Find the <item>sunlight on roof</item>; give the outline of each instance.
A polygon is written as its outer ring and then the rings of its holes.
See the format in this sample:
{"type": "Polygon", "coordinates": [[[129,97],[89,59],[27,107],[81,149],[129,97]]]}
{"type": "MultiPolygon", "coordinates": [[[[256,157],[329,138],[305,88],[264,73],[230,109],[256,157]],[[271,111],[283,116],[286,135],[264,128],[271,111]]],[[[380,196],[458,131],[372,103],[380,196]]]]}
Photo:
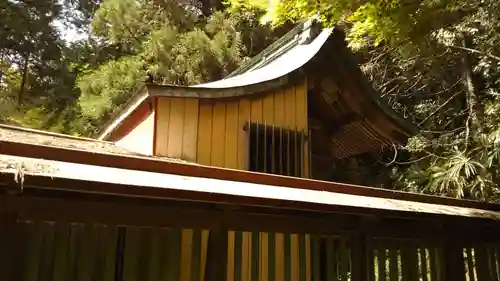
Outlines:
{"type": "Polygon", "coordinates": [[[210,193],[227,195],[301,202],[319,204],[409,212],[472,217],[488,217],[500,220],[500,214],[486,210],[402,200],[357,195],[325,191],[302,189],[288,187],[242,182],[159,173],[80,164],[4,155],[0,155],[0,172],[18,173],[21,168],[24,175],[41,175],[53,178],[59,178],[133,186],[210,193]]]}

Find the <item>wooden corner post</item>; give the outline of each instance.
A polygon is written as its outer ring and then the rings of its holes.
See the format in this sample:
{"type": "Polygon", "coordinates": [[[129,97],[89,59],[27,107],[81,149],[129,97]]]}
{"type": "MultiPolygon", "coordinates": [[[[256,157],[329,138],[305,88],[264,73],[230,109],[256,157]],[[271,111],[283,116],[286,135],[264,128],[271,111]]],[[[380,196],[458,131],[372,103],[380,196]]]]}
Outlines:
{"type": "Polygon", "coordinates": [[[0,210],[0,281],[9,281],[14,279],[14,270],[15,266],[16,256],[20,249],[16,249],[16,226],[17,218],[16,213],[10,212],[4,210],[0,210]]]}
{"type": "Polygon", "coordinates": [[[218,225],[210,229],[207,250],[207,263],[205,271],[205,281],[225,281],[226,279],[227,266],[228,256],[228,228],[218,225]]]}

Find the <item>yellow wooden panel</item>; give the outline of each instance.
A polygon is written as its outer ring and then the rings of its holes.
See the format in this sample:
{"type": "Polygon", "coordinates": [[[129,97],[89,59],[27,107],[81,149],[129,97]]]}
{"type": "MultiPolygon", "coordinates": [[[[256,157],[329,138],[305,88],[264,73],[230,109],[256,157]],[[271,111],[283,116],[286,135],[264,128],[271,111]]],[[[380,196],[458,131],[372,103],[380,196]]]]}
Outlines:
{"type": "Polygon", "coordinates": [[[251,255],[250,257],[251,251],[251,233],[249,232],[243,232],[242,235],[242,272],[241,281],[251,281],[250,275],[251,273],[251,255]]]}
{"type": "Polygon", "coordinates": [[[299,272],[299,250],[298,246],[299,244],[298,235],[296,234],[292,234],[290,238],[291,244],[291,258],[290,256],[291,264],[291,281],[299,281],[300,277],[299,272]]]}
{"type": "Polygon", "coordinates": [[[225,153],[225,149],[226,111],[226,107],[225,103],[221,102],[214,104],[213,113],[213,125],[211,149],[211,166],[224,167],[225,153]]]}
{"type": "Polygon", "coordinates": [[[293,87],[288,87],[285,92],[285,100],[284,104],[285,118],[285,127],[295,127],[295,109],[296,105],[295,98],[295,88],[293,87]]]}
{"type": "Polygon", "coordinates": [[[196,162],[197,150],[197,141],[198,119],[198,111],[199,107],[198,103],[198,99],[185,99],[184,126],[183,132],[182,153],[182,159],[194,162],[196,162]]]}
{"type": "Polygon", "coordinates": [[[210,165],[211,159],[211,153],[212,129],[212,113],[213,109],[211,103],[200,103],[199,110],[198,128],[197,147],[197,163],[205,165],[210,165]]]}
{"type": "Polygon", "coordinates": [[[208,240],[209,234],[209,230],[203,230],[202,233],[201,251],[202,251],[201,257],[201,261],[200,280],[202,281],[204,280],[206,267],[207,255],[208,240]]]}
{"type": "Polygon", "coordinates": [[[284,281],[284,234],[282,233],[276,233],[275,236],[275,245],[276,249],[275,256],[275,263],[276,281],[284,281]]]}
{"type": "Polygon", "coordinates": [[[274,122],[274,94],[269,94],[264,97],[263,102],[263,122],[269,124],[267,125],[272,125],[274,122]]]}
{"type": "Polygon", "coordinates": [[[227,275],[227,281],[234,281],[235,260],[235,232],[233,231],[229,231],[228,234],[228,254],[227,275]]]}
{"type": "Polygon", "coordinates": [[[156,148],[155,155],[162,156],[168,156],[168,136],[170,120],[170,102],[169,98],[158,98],[157,108],[155,116],[156,120],[156,125],[155,129],[156,135],[156,148]]]}
{"type": "Polygon", "coordinates": [[[238,169],[247,170],[248,160],[248,137],[247,132],[243,130],[243,127],[249,120],[251,112],[251,105],[250,101],[242,98],[239,102],[238,126],[238,151],[237,155],[238,159],[238,169]]]}
{"type": "Polygon", "coordinates": [[[184,123],[185,101],[183,98],[172,98],[170,102],[170,121],[168,141],[168,156],[175,158],[182,158],[183,135],[184,123]]]}
{"type": "Polygon", "coordinates": [[[285,120],[285,108],[286,110],[285,97],[286,91],[287,90],[283,89],[275,93],[274,98],[274,125],[280,127],[284,126],[285,120]]]}
{"type": "Polygon", "coordinates": [[[295,90],[296,114],[295,118],[296,118],[295,122],[298,129],[299,130],[307,130],[307,120],[307,88],[306,81],[304,78],[303,82],[297,85],[295,90]]]}
{"type": "Polygon", "coordinates": [[[263,116],[263,101],[261,97],[254,99],[251,102],[251,118],[252,122],[262,122],[263,116]]]}
{"type": "Polygon", "coordinates": [[[238,123],[238,101],[229,101],[226,106],[226,111],[225,148],[225,156],[224,167],[228,168],[237,169],[238,167],[238,134],[240,127],[238,123]]]}
{"type": "Polygon", "coordinates": [[[193,230],[189,229],[183,229],[182,231],[181,254],[181,261],[180,280],[178,281],[191,280],[191,261],[193,242],[193,230]]]}
{"type": "Polygon", "coordinates": [[[248,259],[247,257],[248,265],[248,281],[251,281],[252,279],[252,247],[253,247],[252,245],[254,242],[252,238],[252,232],[248,232],[248,237],[249,241],[248,245],[248,253],[247,251],[248,259]]]}
{"type": "Polygon", "coordinates": [[[261,243],[260,248],[260,268],[259,266],[260,277],[259,281],[268,281],[268,276],[269,272],[268,267],[268,233],[261,232],[260,235],[260,239],[261,243]]]}

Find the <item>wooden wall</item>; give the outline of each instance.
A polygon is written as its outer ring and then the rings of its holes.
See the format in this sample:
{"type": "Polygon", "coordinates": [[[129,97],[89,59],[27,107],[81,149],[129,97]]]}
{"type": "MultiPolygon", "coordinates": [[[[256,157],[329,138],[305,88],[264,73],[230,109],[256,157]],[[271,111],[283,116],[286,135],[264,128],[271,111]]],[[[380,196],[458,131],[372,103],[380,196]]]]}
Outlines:
{"type": "MultiPolygon", "coordinates": [[[[306,81],[271,93],[249,97],[227,100],[201,100],[199,107],[199,119],[197,149],[197,162],[206,165],[236,169],[247,170],[248,160],[248,135],[243,129],[246,122],[250,120],[254,122],[265,123],[279,127],[288,127],[299,130],[308,130],[306,81]]],[[[306,160],[308,160],[307,150],[304,146],[306,160]]],[[[308,165],[306,162],[303,168],[307,172],[308,165]]]]}
{"type": "MultiPolygon", "coordinates": [[[[435,240],[415,239],[375,238],[354,233],[341,235],[330,234],[322,235],[298,233],[246,231],[229,231],[227,238],[227,264],[221,263],[226,257],[215,257],[215,263],[222,265],[227,281],[318,281],[322,280],[385,281],[414,281],[418,280],[437,281],[447,280],[466,281],[500,280],[500,243],[474,240],[465,243],[451,240],[449,236],[438,235],[435,240]]],[[[175,228],[152,226],[120,226],[109,224],[33,221],[19,221],[13,223],[11,228],[17,237],[10,242],[17,248],[7,256],[3,250],[0,268],[11,270],[10,275],[5,275],[5,271],[0,272],[0,281],[20,280],[33,281],[118,281],[214,281],[207,278],[207,269],[214,255],[209,255],[211,229],[175,228]]]]}
{"type": "Polygon", "coordinates": [[[154,110],[148,114],[146,118],[140,122],[124,136],[120,139],[116,141],[117,145],[132,151],[147,155],[153,155],[154,129],[155,115],[154,110]]]}
{"type": "Polygon", "coordinates": [[[166,97],[161,97],[156,99],[156,113],[157,115],[155,127],[155,155],[181,159],[192,162],[197,162],[197,142],[199,102],[198,99],[190,98],[166,97]]]}
{"type": "MultiPolygon", "coordinates": [[[[34,281],[92,280],[109,281],[119,280],[124,281],[204,281],[206,271],[209,230],[204,229],[151,227],[124,226],[59,222],[38,222],[21,222],[17,223],[19,239],[24,242],[16,255],[14,270],[19,280],[34,281]]],[[[228,260],[226,268],[227,281],[311,281],[312,277],[310,234],[298,234],[266,232],[228,231],[228,260]]]]}
{"type": "Polygon", "coordinates": [[[268,232],[230,231],[228,237],[228,250],[227,281],[310,281],[313,274],[311,264],[311,238],[309,234],[297,234],[268,232]]]}
{"type": "MultiPolygon", "coordinates": [[[[247,170],[248,162],[248,135],[243,129],[246,122],[251,121],[282,127],[306,131],[308,130],[306,81],[269,93],[240,98],[212,99],[199,100],[194,98],[168,97],[158,97],[156,101],[156,128],[155,155],[177,158],[205,165],[235,169],[247,170]]],[[[304,175],[308,176],[308,151],[306,142],[304,149],[304,175]]]]}
{"type": "Polygon", "coordinates": [[[111,225],[53,222],[20,222],[18,226],[18,233],[23,245],[17,255],[15,270],[17,280],[36,281],[58,281],[75,280],[88,281],[92,280],[109,281],[157,281],[161,280],[174,281],[204,281],[205,268],[207,255],[208,230],[130,226],[122,227],[111,225]]]}

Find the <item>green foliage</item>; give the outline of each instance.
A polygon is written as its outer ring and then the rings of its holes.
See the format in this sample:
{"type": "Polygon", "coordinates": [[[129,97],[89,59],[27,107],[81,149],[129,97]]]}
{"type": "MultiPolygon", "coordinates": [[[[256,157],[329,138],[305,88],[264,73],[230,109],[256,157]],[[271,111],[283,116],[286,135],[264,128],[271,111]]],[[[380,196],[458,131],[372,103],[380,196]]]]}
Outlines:
{"type": "Polygon", "coordinates": [[[138,86],[140,82],[145,80],[147,76],[144,68],[144,64],[139,57],[124,57],[116,61],[112,60],[104,64],[95,71],[91,70],[84,71],[77,81],[77,87],[81,90],[82,94],[79,98],[79,103],[82,109],[83,114],[93,119],[99,119],[106,113],[113,110],[113,105],[122,103],[129,97],[133,89],[138,86]]]}
{"type": "Polygon", "coordinates": [[[271,31],[267,23],[275,27],[305,19],[316,18],[327,26],[339,25],[345,28],[350,46],[362,59],[362,69],[382,97],[398,111],[420,126],[421,135],[410,138],[405,147],[391,147],[377,155],[365,155],[340,161],[335,167],[335,180],[409,191],[465,198],[499,201],[500,159],[500,2],[493,0],[383,1],[313,0],[227,0],[230,9],[222,12],[219,1],[121,0],[88,1],[84,0],[42,1],[20,1],[0,2],[0,14],[3,28],[0,34],[0,121],[78,135],[90,135],[96,131],[134,91],[141,83],[150,82],[161,84],[192,85],[222,78],[251,56],[255,55],[280,34],[271,31]],[[57,21],[90,33],[87,39],[75,42],[63,42],[53,23],[57,21]]]}
{"type": "Polygon", "coordinates": [[[362,69],[382,96],[396,109],[420,126],[422,134],[411,138],[406,146],[375,155],[365,155],[344,162],[336,168],[340,180],[397,189],[457,197],[499,201],[500,142],[499,133],[500,102],[498,95],[500,88],[500,48],[498,44],[500,29],[500,3],[494,0],[480,1],[445,0],[439,1],[319,1],[300,0],[284,1],[228,0],[234,8],[256,6],[267,9],[269,18],[275,26],[291,21],[316,18],[327,26],[338,25],[345,28],[349,44],[363,59],[362,69]],[[351,169],[359,172],[345,178],[351,169]]]}
{"type": "Polygon", "coordinates": [[[81,92],[79,103],[84,115],[93,120],[93,124],[99,127],[126,100],[137,86],[147,81],[159,84],[190,85],[221,79],[235,69],[249,55],[253,55],[268,45],[273,36],[270,30],[258,24],[254,11],[248,10],[231,12],[215,11],[206,17],[200,16],[201,11],[187,7],[173,1],[127,0],[108,0],[103,2],[96,12],[92,25],[93,34],[99,37],[104,45],[117,45],[122,51],[122,55],[114,58],[98,66],[94,65],[80,72],[77,85],[81,92]]]}
{"type": "Polygon", "coordinates": [[[91,1],[86,0],[38,1],[21,0],[0,2],[0,15],[3,28],[0,34],[0,121],[42,129],[79,135],[92,135],[133,92],[136,87],[147,80],[154,83],[183,85],[196,84],[221,78],[233,70],[246,58],[255,54],[270,43],[274,36],[269,28],[259,25],[254,10],[239,11],[229,14],[221,11],[221,1],[119,0],[91,1]],[[65,42],[56,25],[86,33],[87,37],[76,42],[65,42]]]}

